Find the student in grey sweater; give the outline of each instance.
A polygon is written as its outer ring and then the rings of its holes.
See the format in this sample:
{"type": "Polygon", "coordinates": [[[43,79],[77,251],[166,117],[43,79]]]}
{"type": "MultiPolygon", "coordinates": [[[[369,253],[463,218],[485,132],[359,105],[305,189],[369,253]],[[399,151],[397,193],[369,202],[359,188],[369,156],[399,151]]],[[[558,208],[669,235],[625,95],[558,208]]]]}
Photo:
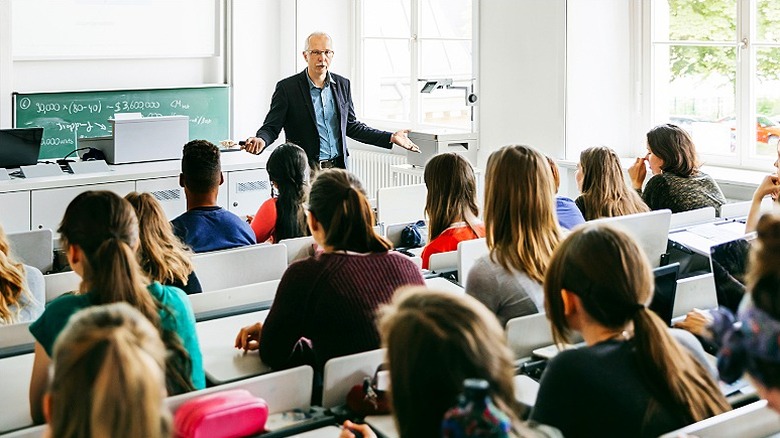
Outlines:
{"type": "Polygon", "coordinates": [[[488,161],[485,182],[485,202],[484,217],[489,255],[479,259],[468,275],[465,287],[466,293],[476,298],[497,315],[503,326],[509,319],[539,312],[542,308],[542,280],[553,251],[562,238],[555,210],[555,188],[552,173],[545,157],[530,146],[506,146],[491,154],[488,161]]]}

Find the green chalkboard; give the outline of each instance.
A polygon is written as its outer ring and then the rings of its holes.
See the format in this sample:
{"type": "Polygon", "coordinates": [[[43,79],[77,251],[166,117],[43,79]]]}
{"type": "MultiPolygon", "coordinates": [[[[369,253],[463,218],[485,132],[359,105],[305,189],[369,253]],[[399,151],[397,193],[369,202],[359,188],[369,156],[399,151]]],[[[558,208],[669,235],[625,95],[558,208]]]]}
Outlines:
{"type": "Polygon", "coordinates": [[[229,87],[220,85],[186,88],[77,92],[39,93],[14,93],[14,126],[18,128],[33,127],[44,127],[40,158],[60,158],[77,148],[78,138],[88,138],[112,135],[109,120],[115,113],[140,112],[145,117],[176,115],[187,115],[190,119],[189,129],[190,139],[206,139],[214,143],[229,138],[229,87]]]}

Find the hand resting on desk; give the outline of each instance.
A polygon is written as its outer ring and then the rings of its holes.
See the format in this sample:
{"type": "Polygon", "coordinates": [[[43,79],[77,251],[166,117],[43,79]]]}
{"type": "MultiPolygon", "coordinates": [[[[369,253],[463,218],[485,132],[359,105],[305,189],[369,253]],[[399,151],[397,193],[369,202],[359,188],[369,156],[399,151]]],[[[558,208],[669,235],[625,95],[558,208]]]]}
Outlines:
{"type": "Polygon", "coordinates": [[[357,424],[347,420],[342,424],[342,430],[338,438],[355,438],[359,437],[366,438],[376,438],[376,434],[372,430],[367,424],[357,424]]]}
{"type": "Polygon", "coordinates": [[[258,322],[252,325],[244,327],[240,330],[235,340],[235,348],[244,350],[245,351],[253,351],[259,349],[259,341],[262,328],[262,322],[258,322]]]}
{"type": "Polygon", "coordinates": [[[688,312],[684,320],[674,323],[674,327],[686,330],[698,336],[708,339],[712,339],[713,335],[710,329],[713,322],[713,318],[709,311],[694,308],[694,309],[688,312]]]}

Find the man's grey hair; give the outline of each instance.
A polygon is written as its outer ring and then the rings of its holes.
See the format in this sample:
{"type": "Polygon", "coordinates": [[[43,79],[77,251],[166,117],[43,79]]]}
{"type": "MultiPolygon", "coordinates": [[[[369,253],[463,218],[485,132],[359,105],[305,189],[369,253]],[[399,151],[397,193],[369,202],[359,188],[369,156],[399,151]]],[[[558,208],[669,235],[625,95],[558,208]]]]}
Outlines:
{"type": "Polygon", "coordinates": [[[327,38],[330,45],[332,48],[333,42],[333,41],[330,35],[324,32],[313,32],[306,38],[305,43],[305,50],[308,51],[310,47],[310,39],[313,37],[323,37],[323,36],[327,38]]]}

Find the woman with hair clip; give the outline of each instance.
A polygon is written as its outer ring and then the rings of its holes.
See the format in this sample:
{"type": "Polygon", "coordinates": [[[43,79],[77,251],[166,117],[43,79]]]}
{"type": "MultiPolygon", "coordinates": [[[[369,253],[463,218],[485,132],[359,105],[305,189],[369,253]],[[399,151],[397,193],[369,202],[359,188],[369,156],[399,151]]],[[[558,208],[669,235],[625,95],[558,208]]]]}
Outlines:
{"type": "Polygon", "coordinates": [[[636,159],[628,171],[633,186],[651,210],[668,209],[675,213],[711,206],[718,211],[726,200],[720,188],[712,177],[700,171],[695,146],[688,132],[674,124],[665,124],[654,127],[647,134],[647,155],[636,159]],[[653,175],[642,190],[642,186],[646,177],[647,170],[646,163],[653,175]]]}
{"type": "Polygon", "coordinates": [[[138,250],[141,266],[152,281],[156,281],[163,285],[176,287],[188,294],[202,293],[202,287],[195,272],[190,257],[190,253],[183,244],[173,233],[173,227],[166,217],[161,205],[157,199],[149,193],[132,192],[124,197],[133,207],[138,218],[140,235],[140,245],[138,250]]]}
{"type": "Polygon", "coordinates": [[[139,244],[139,231],[137,218],[130,203],[113,192],[103,191],[87,191],[79,195],[68,205],[58,231],[71,268],[82,278],[79,293],[62,295],[48,304],[42,316],[29,327],[35,339],[35,356],[30,386],[30,408],[34,421],[42,423],[41,401],[48,378],[48,369],[54,343],[71,316],[78,311],[91,306],[120,302],[126,302],[141,312],[157,329],[169,353],[166,362],[166,383],[169,394],[173,395],[205,387],[205,379],[193,312],[187,297],[180,289],[149,281],[137,260],[136,250],[139,244]]]}
{"type": "Polygon", "coordinates": [[[140,312],[126,303],[115,303],[102,306],[95,306],[75,313],[55,343],[52,359],[52,377],[43,401],[49,436],[61,438],[108,437],[117,438],[163,438],[172,436],[170,413],[164,405],[165,391],[165,366],[166,350],[157,330],[140,312]]]}
{"type": "Polygon", "coordinates": [[[625,215],[650,211],[640,196],[626,184],[619,157],[612,149],[602,146],[588,148],[581,152],[575,178],[581,194],[574,202],[587,220],[625,215]]]}
{"type": "Polygon", "coordinates": [[[561,238],[561,233],[556,217],[554,199],[554,184],[550,168],[545,156],[529,146],[506,146],[492,153],[488,160],[485,182],[485,216],[487,245],[491,253],[478,259],[468,275],[465,287],[466,293],[476,298],[497,315],[503,327],[509,319],[539,312],[543,306],[542,281],[550,259],[561,238]]]}
{"type": "Polygon", "coordinates": [[[565,437],[616,436],[652,437],[723,412],[730,409],[716,382],[700,361],[686,348],[702,348],[693,338],[689,345],[682,346],[678,341],[692,338],[690,334],[677,330],[672,334],[659,317],[646,307],[652,298],[654,283],[649,263],[636,242],[623,232],[605,225],[586,224],[572,232],[556,251],[544,279],[545,307],[556,343],[568,343],[572,331],[580,332],[587,346],[561,352],[548,363],[530,419],[559,428],[565,437]]]}
{"type": "Polygon", "coordinates": [[[235,340],[235,347],[245,350],[259,350],[262,361],[276,370],[306,363],[321,371],[325,362],[331,358],[379,348],[379,335],[375,326],[375,312],[380,305],[390,302],[396,289],[403,285],[425,284],[420,271],[408,257],[391,251],[391,244],[373,231],[374,216],[361,184],[352,174],[340,169],[328,169],[318,174],[311,188],[307,218],[310,231],[323,253],[292,263],[285,272],[278,287],[275,299],[265,322],[242,328],[235,340]],[[302,355],[292,353],[306,350],[302,355]]]}
{"type": "MultiPolygon", "coordinates": [[[[442,437],[442,422],[445,412],[458,404],[458,396],[463,390],[464,379],[484,379],[489,385],[489,396],[493,404],[511,419],[512,428],[510,436],[561,436],[558,432],[548,427],[530,428],[519,420],[523,415],[523,408],[514,397],[514,373],[513,356],[506,343],[505,334],[489,310],[471,297],[417,287],[410,287],[398,291],[391,305],[382,309],[379,323],[383,346],[387,349],[387,362],[389,366],[392,410],[400,437],[408,438],[442,437]]],[[[341,434],[341,438],[353,438],[355,430],[367,438],[376,436],[369,427],[346,421],[341,434]]]]}
{"type": "Polygon", "coordinates": [[[269,241],[278,242],[284,239],[299,237],[308,235],[304,205],[309,189],[309,179],[310,171],[306,154],[303,149],[292,143],[284,143],[276,148],[271,154],[267,162],[266,167],[272,185],[278,192],[278,196],[273,196],[264,202],[250,222],[258,243],[269,241]]]}
{"type": "Polygon", "coordinates": [[[45,308],[45,287],[43,274],[37,268],[17,262],[11,257],[11,248],[2,226],[0,226],[0,325],[6,325],[32,321],[38,318],[45,308]]]}
{"type": "Polygon", "coordinates": [[[430,256],[433,254],[457,250],[459,241],[477,239],[485,236],[485,227],[478,218],[479,212],[476,200],[476,180],[473,168],[465,158],[455,153],[443,153],[433,157],[425,164],[424,179],[427,189],[425,211],[428,221],[428,242],[421,254],[424,269],[428,269],[430,256]]]}

